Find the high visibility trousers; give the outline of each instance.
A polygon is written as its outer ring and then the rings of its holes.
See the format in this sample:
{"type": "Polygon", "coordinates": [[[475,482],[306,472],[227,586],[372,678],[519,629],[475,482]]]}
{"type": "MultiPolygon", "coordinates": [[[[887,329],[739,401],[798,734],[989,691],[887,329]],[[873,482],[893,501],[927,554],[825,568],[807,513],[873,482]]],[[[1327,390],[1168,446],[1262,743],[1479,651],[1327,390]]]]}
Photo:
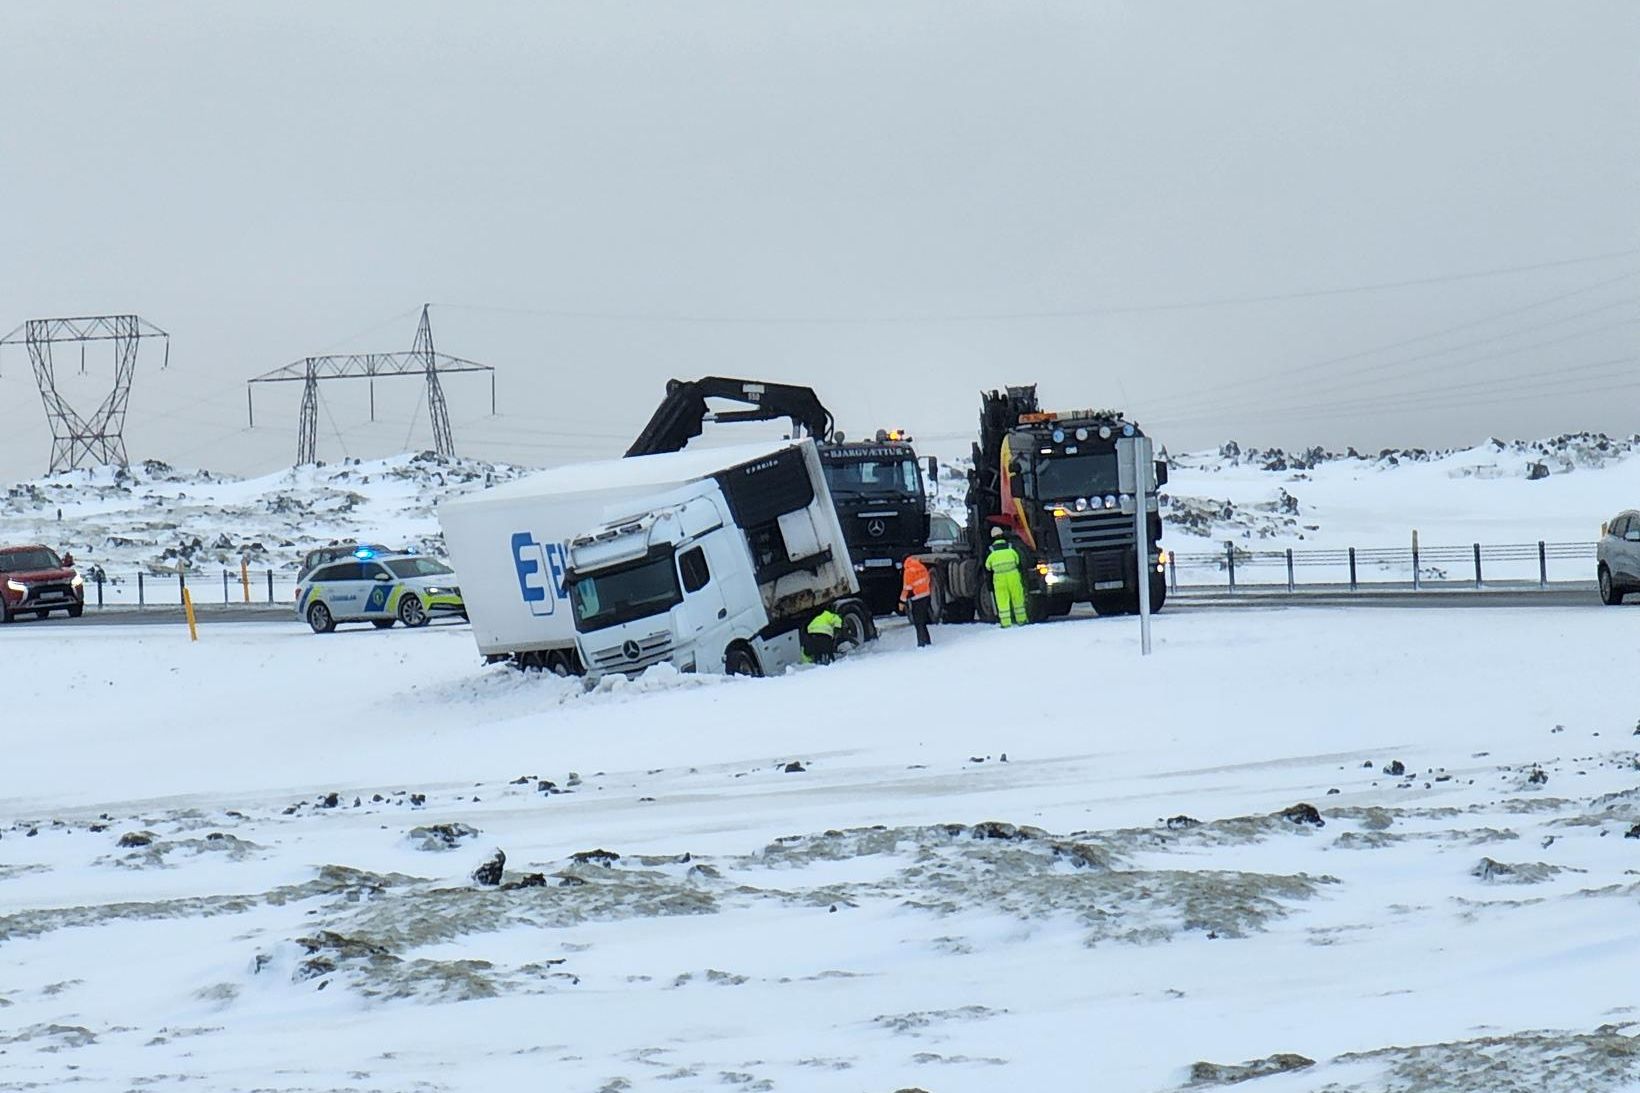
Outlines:
{"type": "Polygon", "coordinates": [[[1023,580],[1018,570],[993,573],[993,585],[998,619],[1002,627],[1028,624],[1028,617],[1023,580]]]}

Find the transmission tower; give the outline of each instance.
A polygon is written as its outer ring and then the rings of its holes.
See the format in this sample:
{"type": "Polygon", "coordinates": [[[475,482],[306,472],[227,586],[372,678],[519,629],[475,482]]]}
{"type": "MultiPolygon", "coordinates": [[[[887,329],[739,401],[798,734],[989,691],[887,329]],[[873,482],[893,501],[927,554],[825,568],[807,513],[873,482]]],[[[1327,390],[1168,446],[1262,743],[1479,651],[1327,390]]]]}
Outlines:
{"type": "Polygon", "coordinates": [[[296,464],[317,462],[318,384],[324,379],[366,378],[370,385],[370,421],[375,421],[375,380],[379,377],[422,375],[427,385],[427,403],[433,428],[435,451],[442,457],[454,457],[454,445],[447,404],[439,378],[441,373],[489,372],[492,415],[496,409],[494,369],[490,366],[436,352],[430,323],[429,305],[424,305],[411,351],[380,354],[349,354],[308,357],[247,381],[248,423],[254,428],[254,384],[299,381],[304,384],[299,419],[296,464]]]}
{"type": "Polygon", "coordinates": [[[168,367],[169,335],[134,314],[28,320],[0,341],[0,346],[24,344],[27,348],[53,437],[49,474],[84,466],[128,465],[123,429],[141,339],[155,337],[165,339],[164,367],[168,367]],[[83,418],[57,389],[52,346],[64,343],[80,343],[81,373],[85,371],[85,345],[96,340],[114,342],[115,372],[112,390],[93,414],[83,418]]]}

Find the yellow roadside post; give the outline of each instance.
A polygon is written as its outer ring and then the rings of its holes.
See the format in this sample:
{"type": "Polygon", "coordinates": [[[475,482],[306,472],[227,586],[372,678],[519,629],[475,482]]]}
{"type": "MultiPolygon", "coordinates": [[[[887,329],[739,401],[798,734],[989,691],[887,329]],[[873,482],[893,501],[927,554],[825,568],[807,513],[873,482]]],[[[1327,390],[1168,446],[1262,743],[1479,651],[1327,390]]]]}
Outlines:
{"type": "Polygon", "coordinates": [[[189,591],[185,586],[182,592],[183,603],[191,641],[198,641],[196,617],[190,590],[189,591]]]}
{"type": "Polygon", "coordinates": [[[243,592],[243,602],[248,605],[251,601],[251,596],[249,580],[248,559],[248,555],[242,555],[241,564],[241,577],[243,592]]]}

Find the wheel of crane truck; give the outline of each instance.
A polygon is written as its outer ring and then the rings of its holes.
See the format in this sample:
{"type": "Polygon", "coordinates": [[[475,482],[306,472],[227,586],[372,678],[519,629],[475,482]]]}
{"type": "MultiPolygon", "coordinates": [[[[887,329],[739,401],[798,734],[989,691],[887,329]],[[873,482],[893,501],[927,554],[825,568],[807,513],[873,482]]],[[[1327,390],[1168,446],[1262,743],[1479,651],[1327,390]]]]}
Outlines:
{"type": "Polygon", "coordinates": [[[1128,613],[1128,598],[1122,591],[1098,593],[1092,599],[1092,605],[1097,615],[1102,616],[1114,616],[1128,613]]]}
{"type": "Polygon", "coordinates": [[[396,617],[408,628],[416,628],[426,625],[429,620],[429,616],[419,598],[412,594],[406,593],[401,598],[396,617]]]}
{"type": "Polygon", "coordinates": [[[1161,610],[1167,597],[1167,583],[1164,574],[1152,573],[1150,580],[1150,606],[1153,613],[1161,610]]]}
{"type": "Polygon", "coordinates": [[[321,634],[333,632],[336,624],[334,618],[326,605],[322,602],[315,602],[309,608],[306,615],[307,620],[313,632],[321,634]]]}
{"type": "Polygon", "coordinates": [[[998,619],[995,601],[995,593],[994,586],[988,575],[979,583],[976,599],[976,613],[980,621],[987,623],[996,623],[998,619]]]}
{"type": "Polygon", "coordinates": [[[755,655],[752,650],[743,645],[735,645],[726,650],[724,658],[726,674],[733,676],[761,677],[763,673],[755,655]]]}
{"type": "Polygon", "coordinates": [[[942,606],[940,621],[947,624],[955,624],[970,623],[974,621],[975,613],[974,601],[970,599],[947,600],[942,606]]]}
{"type": "Polygon", "coordinates": [[[1048,595],[1044,597],[1045,614],[1049,617],[1064,617],[1069,615],[1074,605],[1074,600],[1068,595],[1048,595]]]}

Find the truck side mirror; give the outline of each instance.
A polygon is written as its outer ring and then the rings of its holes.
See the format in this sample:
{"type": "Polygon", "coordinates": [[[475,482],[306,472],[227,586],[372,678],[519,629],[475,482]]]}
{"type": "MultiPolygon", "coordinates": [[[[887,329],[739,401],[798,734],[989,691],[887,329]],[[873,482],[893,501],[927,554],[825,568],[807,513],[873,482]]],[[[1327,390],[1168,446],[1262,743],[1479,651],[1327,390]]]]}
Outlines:
{"type": "Polygon", "coordinates": [[[1168,481],[1168,463],[1164,460],[1157,460],[1155,463],[1155,483],[1157,487],[1165,486],[1168,481]]]}
{"type": "Polygon", "coordinates": [[[1016,459],[1009,462],[1007,467],[1007,471],[1010,476],[1017,476],[1022,473],[1022,464],[1016,459]]]}
{"type": "Polygon", "coordinates": [[[935,456],[929,456],[927,459],[927,474],[930,484],[937,484],[938,478],[938,462],[935,456]]]}

